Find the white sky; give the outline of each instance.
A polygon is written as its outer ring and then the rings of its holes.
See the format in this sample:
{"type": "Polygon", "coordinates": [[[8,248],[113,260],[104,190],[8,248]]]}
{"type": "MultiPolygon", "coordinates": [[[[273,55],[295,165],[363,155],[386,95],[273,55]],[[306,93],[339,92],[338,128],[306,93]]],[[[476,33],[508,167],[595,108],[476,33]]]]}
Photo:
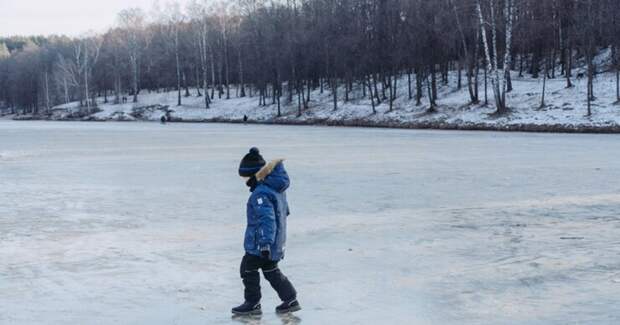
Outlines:
{"type": "MultiPolygon", "coordinates": [[[[153,0],[0,0],[0,36],[19,35],[39,35],[62,34],[76,36],[92,30],[98,32],[103,31],[115,23],[117,14],[120,10],[132,7],[141,7],[148,13],[152,7],[153,0]]],[[[166,1],[160,1],[163,5],[166,1]]]]}

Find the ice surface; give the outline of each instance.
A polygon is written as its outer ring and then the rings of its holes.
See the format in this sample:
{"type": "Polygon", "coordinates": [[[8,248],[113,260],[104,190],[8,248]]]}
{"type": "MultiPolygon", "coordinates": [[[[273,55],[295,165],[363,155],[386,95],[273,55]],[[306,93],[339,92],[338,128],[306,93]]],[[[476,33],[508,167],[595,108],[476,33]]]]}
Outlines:
{"type": "Polygon", "coordinates": [[[620,184],[620,136],[460,132],[305,127],[198,124],[27,122],[0,121],[0,323],[5,324],[454,324],[531,324],[550,323],[617,324],[620,320],[620,184]],[[248,192],[236,173],[239,160],[250,146],[260,146],[266,158],[286,157],[291,179],[288,255],[280,266],[296,286],[304,309],[294,318],[278,318],[273,311],[278,299],[263,280],[265,315],[259,320],[230,319],[229,309],[243,300],[238,266],[242,253],[245,202],[248,192]]]}

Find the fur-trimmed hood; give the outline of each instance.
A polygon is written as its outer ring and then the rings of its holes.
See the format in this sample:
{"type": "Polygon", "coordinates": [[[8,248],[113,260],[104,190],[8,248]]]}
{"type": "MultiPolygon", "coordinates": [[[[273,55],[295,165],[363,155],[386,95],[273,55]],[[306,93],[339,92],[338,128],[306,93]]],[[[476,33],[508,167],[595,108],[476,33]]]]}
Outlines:
{"type": "Polygon", "coordinates": [[[263,184],[280,193],[285,191],[290,185],[290,179],[283,165],[284,159],[277,159],[273,160],[261,168],[256,174],[256,179],[259,184],[263,184]]]}

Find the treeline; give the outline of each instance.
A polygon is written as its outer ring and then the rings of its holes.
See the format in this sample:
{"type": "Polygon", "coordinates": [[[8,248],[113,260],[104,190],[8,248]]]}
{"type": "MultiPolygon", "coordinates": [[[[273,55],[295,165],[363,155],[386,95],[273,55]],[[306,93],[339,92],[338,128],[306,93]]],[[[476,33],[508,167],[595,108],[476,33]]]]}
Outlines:
{"type": "Polygon", "coordinates": [[[300,113],[309,106],[313,89],[332,93],[334,111],[340,102],[364,96],[374,107],[385,102],[392,111],[395,98],[405,96],[419,105],[426,101],[432,111],[438,99],[437,86],[448,83],[449,72],[456,76],[458,85],[467,89],[470,103],[480,103],[482,87],[488,87],[499,114],[507,111],[506,93],[512,91],[510,70],[537,78],[565,78],[567,87],[572,87],[577,67],[586,67],[577,73],[588,80],[588,103],[595,99],[593,83],[598,67],[594,57],[603,48],[611,50],[612,64],[617,76],[620,66],[620,0],[264,0],[194,1],[185,6],[170,1],[148,15],[139,9],[128,9],[120,12],[116,25],[104,34],[72,38],[64,36],[0,38],[0,105],[27,113],[44,113],[57,104],[79,101],[86,110],[94,109],[100,96],[105,103],[138,102],[145,91],[178,91],[178,105],[195,88],[207,109],[213,100],[250,96],[256,97],[259,105],[277,105],[277,113],[281,113],[281,105],[295,103],[300,113]],[[397,92],[400,80],[407,82],[406,93],[397,92]]]}

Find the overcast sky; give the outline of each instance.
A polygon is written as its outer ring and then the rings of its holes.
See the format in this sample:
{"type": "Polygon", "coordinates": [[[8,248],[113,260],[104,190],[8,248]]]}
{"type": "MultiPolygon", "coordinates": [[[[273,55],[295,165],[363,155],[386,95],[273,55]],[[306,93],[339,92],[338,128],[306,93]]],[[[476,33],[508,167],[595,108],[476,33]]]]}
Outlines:
{"type": "MultiPolygon", "coordinates": [[[[141,7],[148,13],[152,6],[152,0],[0,0],[0,36],[19,35],[37,35],[66,34],[72,36],[77,36],[91,30],[101,32],[115,23],[117,13],[121,10],[130,7],[141,7]]],[[[162,4],[166,2],[162,0],[162,4]]]]}

